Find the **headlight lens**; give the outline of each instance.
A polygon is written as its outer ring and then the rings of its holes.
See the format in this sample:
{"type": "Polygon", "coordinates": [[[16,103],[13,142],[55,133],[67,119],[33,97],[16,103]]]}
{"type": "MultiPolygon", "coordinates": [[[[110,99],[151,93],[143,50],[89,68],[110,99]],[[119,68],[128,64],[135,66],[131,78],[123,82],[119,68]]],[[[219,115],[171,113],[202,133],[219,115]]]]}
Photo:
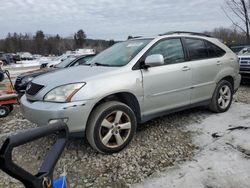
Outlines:
{"type": "Polygon", "coordinates": [[[75,84],[71,84],[60,86],[56,88],[55,88],[46,94],[44,98],[44,101],[53,102],[70,102],[72,98],[85,84],[86,83],[73,83],[75,84]]]}
{"type": "Polygon", "coordinates": [[[21,83],[24,84],[25,84],[33,80],[33,77],[26,77],[22,79],[21,83]]]}

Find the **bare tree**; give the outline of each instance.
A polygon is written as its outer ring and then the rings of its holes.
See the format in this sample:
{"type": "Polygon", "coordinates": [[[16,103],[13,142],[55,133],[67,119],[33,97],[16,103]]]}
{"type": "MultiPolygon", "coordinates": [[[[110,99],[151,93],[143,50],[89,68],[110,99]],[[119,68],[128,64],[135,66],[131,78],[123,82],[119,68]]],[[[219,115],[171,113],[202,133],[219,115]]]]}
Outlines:
{"type": "Polygon", "coordinates": [[[225,7],[222,7],[222,9],[225,14],[230,20],[233,24],[233,25],[243,32],[245,33],[246,39],[246,41],[249,45],[250,41],[249,28],[250,24],[249,20],[250,2],[250,0],[225,0],[225,7]]]}
{"type": "Polygon", "coordinates": [[[245,44],[246,38],[244,33],[240,32],[235,27],[229,28],[219,27],[214,29],[210,31],[205,31],[204,33],[212,36],[219,39],[229,46],[241,45],[245,44]]]}

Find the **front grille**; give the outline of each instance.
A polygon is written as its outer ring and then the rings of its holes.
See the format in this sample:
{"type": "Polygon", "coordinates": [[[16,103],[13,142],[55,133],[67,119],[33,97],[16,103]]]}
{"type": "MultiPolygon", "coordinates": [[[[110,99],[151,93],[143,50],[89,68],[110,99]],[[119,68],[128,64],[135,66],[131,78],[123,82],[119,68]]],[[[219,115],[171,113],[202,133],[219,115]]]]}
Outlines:
{"type": "Polygon", "coordinates": [[[250,58],[240,58],[241,61],[250,61],[250,58]]]}
{"type": "Polygon", "coordinates": [[[27,92],[27,94],[32,96],[37,94],[44,86],[42,85],[36,84],[31,82],[27,87],[26,94],[27,92]]]}
{"type": "Polygon", "coordinates": [[[240,64],[248,64],[248,61],[240,61],[240,64]]]}

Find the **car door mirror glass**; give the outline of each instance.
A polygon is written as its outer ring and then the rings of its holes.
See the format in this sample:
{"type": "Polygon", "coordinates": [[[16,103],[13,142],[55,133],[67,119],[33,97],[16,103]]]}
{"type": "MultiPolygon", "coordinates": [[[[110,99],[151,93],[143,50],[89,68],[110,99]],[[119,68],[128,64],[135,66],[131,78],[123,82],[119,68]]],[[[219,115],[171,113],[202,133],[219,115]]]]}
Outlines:
{"type": "Polygon", "coordinates": [[[160,65],[164,65],[164,59],[163,55],[159,54],[152,54],[154,55],[150,55],[146,57],[145,61],[145,65],[149,67],[160,66],[160,65]]]}

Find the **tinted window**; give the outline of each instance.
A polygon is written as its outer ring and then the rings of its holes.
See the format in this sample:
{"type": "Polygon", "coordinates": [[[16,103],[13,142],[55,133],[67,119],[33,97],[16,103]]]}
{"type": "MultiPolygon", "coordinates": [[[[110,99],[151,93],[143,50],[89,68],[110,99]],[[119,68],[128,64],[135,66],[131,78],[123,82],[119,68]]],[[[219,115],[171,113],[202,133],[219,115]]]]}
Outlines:
{"type": "Polygon", "coordinates": [[[213,58],[216,57],[220,57],[224,55],[225,53],[226,52],[217,46],[207,41],[205,42],[207,47],[209,57],[213,58]]]}
{"type": "Polygon", "coordinates": [[[193,39],[187,38],[185,39],[184,40],[189,52],[189,56],[191,60],[196,60],[208,58],[208,53],[206,48],[205,43],[203,40],[197,39],[193,39]]]}
{"type": "Polygon", "coordinates": [[[185,58],[184,59],[184,54],[182,44],[180,39],[169,39],[160,42],[153,47],[147,54],[148,55],[159,54],[163,55],[165,64],[171,64],[183,62],[185,58]]]}

